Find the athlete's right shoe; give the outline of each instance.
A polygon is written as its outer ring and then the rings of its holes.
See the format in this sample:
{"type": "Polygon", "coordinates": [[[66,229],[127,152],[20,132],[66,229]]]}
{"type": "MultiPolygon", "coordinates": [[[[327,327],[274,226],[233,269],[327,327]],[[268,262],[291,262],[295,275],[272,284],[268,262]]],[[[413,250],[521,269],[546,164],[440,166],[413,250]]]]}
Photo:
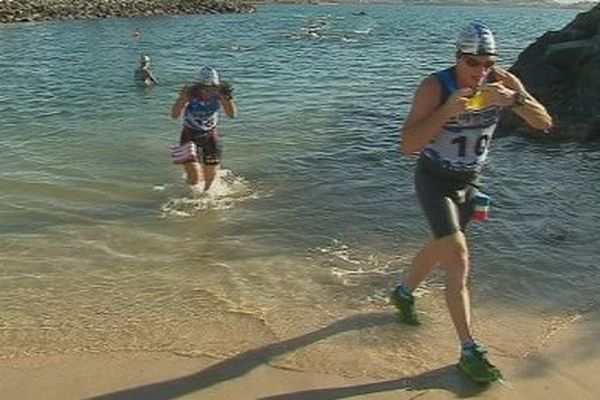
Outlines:
{"type": "Polygon", "coordinates": [[[420,325],[415,309],[415,304],[414,296],[403,289],[401,285],[398,285],[393,291],[391,295],[391,301],[396,307],[398,311],[398,317],[399,321],[406,324],[415,326],[420,325]]]}
{"type": "Polygon", "coordinates": [[[499,369],[489,362],[487,358],[487,352],[481,345],[474,344],[466,349],[463,349],[461,357],[457,366],[459,370],[472,380],[480,384],[487,384],[503,379],[502,375],[499,369]]]}

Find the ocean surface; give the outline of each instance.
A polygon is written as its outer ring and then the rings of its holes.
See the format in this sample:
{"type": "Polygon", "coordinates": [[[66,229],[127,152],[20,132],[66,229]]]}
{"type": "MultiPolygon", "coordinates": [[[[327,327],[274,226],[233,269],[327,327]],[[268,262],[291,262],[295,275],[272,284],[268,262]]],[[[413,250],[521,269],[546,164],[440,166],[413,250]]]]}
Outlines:
{"type": "MultiPolygon", "coordinates": [[[[512,66],[521,51],[548,30],[560,30],[576,16],[576,10],[384,5],[261,6],[255,14],[186,16],[22,24],[0,26],[0,250],[0,358],[37,357],[43,355],[133,351],[164,352],[221,359],[292,339],[269,363],[296,370],[325,371],[351,376],[396,377],[431,369],[456,360],[456,341],[443,300],[443,275],[437,272],[419,291],[418,305],[426,325],[415,330],[395,323],[387,295],[429,233],[411,185],[415,161],[398,153],[399,131],[420,78],[453,62],[453,40],[459,27],[471,19],[484,18],[496,33],[504,66],[512,66]],[[178,140],[181,122],[170,119],[169,111],[179,89],[205,64],[213,65],[234,86],[239,115],[233,121],[222,116],[220,128],[224,144],[223,175],[211,195],[191,198],[179,167],[170,164],[170,149],[178,140]],[[142,53],[150,55],[160,84],[148,90],[134,85],[133,72],[142,53]],[[130,35],[138,27],[141,37],[130,35]]],[[[495,140],[483,185],[494,200],[491,221],[470,228],[473,267],[471,281],[476,335],[486,343],[495,357],[520,358],[540,347],[551,334],[599,305],[600,211],[598,207],[600,151],[596,145],[508,137],[495,140]]]]}

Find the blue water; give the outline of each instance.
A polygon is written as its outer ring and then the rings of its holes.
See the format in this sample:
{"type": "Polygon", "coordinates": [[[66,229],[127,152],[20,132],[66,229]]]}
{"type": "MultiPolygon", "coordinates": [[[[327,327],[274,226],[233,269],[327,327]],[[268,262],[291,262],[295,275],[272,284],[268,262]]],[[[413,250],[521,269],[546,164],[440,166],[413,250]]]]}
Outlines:
{"type": "MultiPolygon", "coordinates": [[[[188,355],[209,354],[221,357],[311,331],[334,320],[372,312],[392,313],[385,296],[428,234],[412,188],[413,159],[402,158],[397,150],[399,130],[420,78],[453,62],[453,38],[464,21],[482,17],[497,33],[504,67],[512,64],[523,49],[548,30],[559,30],[576,16],[573,10],[373,5],[305,6],[262,6],[257,13],[245,15],[210,15],[19,24],[0,27],[1,120],[0,199],[0,358],[94,351],[169,351],[188,355]],[[224,175],[212,198],[190,199],[179,168],[170,164],[169,149],[178,139],[180,122],[169,119],[169,109],[179,90],[204,63],[214,66],[234,85],[239,118],[220,122],[224,143],[224,175]],[[132,74],[141,53],[149,54],[160,85],[150,89],[135,87],[132,74]],[[130,37],[136,27],[143,33],[139,39],[130,37]]],[[[483,184],[494,200],[491,221],[471,229],[473,269],[472,288],[478,333],[501,355],[516,358],[540,344],[554,327],[597,305],[600,212],[595,204],[600,182],[597,172],[600,152],[594,144],[561,143],[512,137],[496,140],[483,184]]],[[[443,303],[442,277],[436,274],[421,290],[420,306],[431,326],[417,335],[390,324],[352,333],[362,346],[349,346],[355,339],[333,339],[278,361],[299,369],[337,371],[352,374],[344,357],[367,358],[365,370],[392,377],[454,358],[454,338],[443,303]],[[419,365],[387,362],[401,354],[419,356],[419,365]],[[448,352],[428,352],[423,348],[449,348],[448,352]]]]}

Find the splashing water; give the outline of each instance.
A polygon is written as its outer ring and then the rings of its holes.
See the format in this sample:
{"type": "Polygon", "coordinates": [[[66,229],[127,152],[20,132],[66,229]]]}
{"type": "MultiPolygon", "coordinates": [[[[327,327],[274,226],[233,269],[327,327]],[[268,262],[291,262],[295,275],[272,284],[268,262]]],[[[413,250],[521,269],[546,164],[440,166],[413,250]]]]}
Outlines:
{"type": "Polygon", "coordinates": [[[251,199],[255,199],[260,197],[258,192],[252,189],[247,180],[242,177],[235,175],[231,170],[220,170],[210,189],[206,192],[199,189],[204,185],[201,183],[190,188],[190,192],[187,196],[170,198],[160,207],[164,217],[174,216],[179,217],[187,217],[195,215],[197,212],[207,210],[223,210],[232,208],[237,203],[251,199]]]}

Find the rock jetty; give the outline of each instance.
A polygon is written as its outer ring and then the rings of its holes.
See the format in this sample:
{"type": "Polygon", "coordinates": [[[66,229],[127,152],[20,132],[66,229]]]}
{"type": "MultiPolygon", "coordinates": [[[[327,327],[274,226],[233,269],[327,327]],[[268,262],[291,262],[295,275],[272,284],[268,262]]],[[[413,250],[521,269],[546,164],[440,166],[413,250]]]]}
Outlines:
{"type": "Polygon", "coordinates": [[[95,19],[117,17],[161,16],[165,15],[186,14],[229,13],[254,12],[255,7],[247,3],[237,0],[123,0],[0,0],[0,23],[10,23],[55,20],[88,19],[95,19]]]}
{"type": "MultiPolygon", "coordinates": [[[[555,126],[552,130],[553,137],[582,140],[600,139],[600,2],[588,11],[578,14],[574,20],[561,30],[547,32],[522,52],[510,70],[522,79],[525,84],[530,90],[548,109],[555,121],[555,126]]],[[[508,115],[501,123],[501,132],[516,131],[524,133],[532,132],[522,122],[513,116],[508,115]]]]}

